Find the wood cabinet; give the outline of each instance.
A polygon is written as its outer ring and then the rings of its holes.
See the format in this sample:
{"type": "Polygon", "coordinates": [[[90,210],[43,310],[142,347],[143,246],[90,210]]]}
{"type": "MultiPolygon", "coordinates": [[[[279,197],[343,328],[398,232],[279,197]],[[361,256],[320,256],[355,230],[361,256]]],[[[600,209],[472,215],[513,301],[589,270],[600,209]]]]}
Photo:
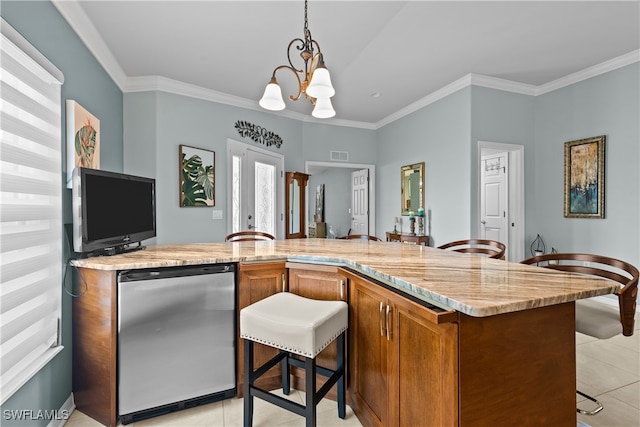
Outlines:
{"type": "Polygon", "coordinates": [[[350,315],[349,376],[349,391],[354,408],[364,425],[393,426],[421,425],[428,426],[458,425],[458,398],[457,375],[458,336],[457,313],[450,311],[434,311],[356,275],[349,275],[350,315]]]}
{"type": "Polygon", "coordinates": [[[310,175],[299,172],[291,172],[286,172],[285,202],[286,206],[285,236],[287,239],[292,238],[305,238],[306,218],[305,219],[306,205],[306,187],[310,175]]]}
{"type": "MultiPolygon", "coordinates": [[[[249,305],[279,292],[287,291],[287,270],[284,262],[275,262],[271,263],[240,263],[238,270],[238,317],[241,309],[249,305]]],[[[255,382],[257,386],[267,389],[274,389],[281,386],[281,369],[279,363],[255,382]]],[[[238,357],[236,366],[237,372],[237,395],[242,397],[244,377],[243,371],[244,349],[244,342],[239,336],[240,331],[238,318],[238,341],[237,351],[238,357]]],[[[258,367],[277,354],[278,350],[255,342],[254,349],[254,368],[258,367]]]]}
{"type": "Polygon", "coordinates": [[[420,245],[429,246],[429,236],[424,235],[420,236],[420,235],[404,233],[396,232],[386,232],[386,241],[393,242],[412,243],[420,245]]]}
{"type": "Polygon", "coordinates": [[[346,277],[338,267],[321,265],[310,264],[292,263],[288,262],[286,265],[288,269],[289,287],[289,291],[298,295],[313,299],[324,300],[338,300],[347,301],[347,281],[346,277]]]}
{"type": "Polygon", "coordinates": [[[117,426],[117,370],[117,272],[82,268],[78,268],[79,281],[87,287],[81,297],[73,298],[72,304],[73,320],[73,394],[76,407],[87,415],[107,426],[113,427],[117,426]]]}

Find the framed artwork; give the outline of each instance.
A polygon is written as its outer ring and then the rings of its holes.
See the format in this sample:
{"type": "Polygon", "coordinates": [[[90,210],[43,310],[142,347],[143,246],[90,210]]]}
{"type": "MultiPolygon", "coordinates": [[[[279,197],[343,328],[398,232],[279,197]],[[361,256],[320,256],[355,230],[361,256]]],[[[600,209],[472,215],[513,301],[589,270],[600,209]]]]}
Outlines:
{"type": "Polygon", "coordinates": [[[180,198],[180,207],[198,207],[215,206],[215,151],[192,147],[185,145],[179,145],[179,168],[180,198]]]}
{"type": "Polygon", "coordinates": [[[75,167],[83,167],[95,169],[100,169],[100,121],[76,101],[68,99],[66,102],[66,123],[67,145],[67,188],[71,188],[71,182],[73,171],[75,167]]]}
{"type": "Polygon", "coordinates": [[[605,182],[605,135],[595,137],[565,142],[564,153],[564,216],[568,218],[604,218],[605,182]]]}

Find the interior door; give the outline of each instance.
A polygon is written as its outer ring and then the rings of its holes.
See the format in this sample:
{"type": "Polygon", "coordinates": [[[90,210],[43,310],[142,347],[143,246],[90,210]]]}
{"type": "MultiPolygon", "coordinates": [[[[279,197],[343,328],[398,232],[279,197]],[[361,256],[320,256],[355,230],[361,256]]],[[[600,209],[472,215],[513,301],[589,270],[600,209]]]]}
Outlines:
{"type": "Polygon", "coordinates": [[[507,176],[508,170],[507,157],[507,153],[501,153],[492,155],[482,156],[481,161],[481,225],[480,230],[482,238],[487,239],[496,240],[508,244],[508,199],[507,176]]]}
{"type": "Polygon", "coordinates": [[[352,172],[351,207],[352,220],[351,221],[351,234],[369,234],[369,169],[363,169],[352,172]]]}
{"type": "Polygon", "coordinates": [[[284,237],[284,179],[283,166],[284,160],[281,155],[262,150],[233,141],[228,142],[229,151],[228,171],[230,185],[229,192],[229,212],[228,232],[255,230],[265,232],[280,238],[284,237]]]}

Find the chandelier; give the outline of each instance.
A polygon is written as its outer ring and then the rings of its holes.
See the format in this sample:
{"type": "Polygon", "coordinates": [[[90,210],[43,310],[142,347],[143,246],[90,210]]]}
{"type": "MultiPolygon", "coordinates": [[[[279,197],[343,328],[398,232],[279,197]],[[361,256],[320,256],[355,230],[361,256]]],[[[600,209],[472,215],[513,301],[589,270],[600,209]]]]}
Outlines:
{"type": "Polygon", "coordinates": [[[319,44],[313,39],[308,28],[307,11],[307,0],[305,0],[304,17],[304,38],[293,39],[289,44],[287,54],[289,65],[281,65],[275,68],[270,81],[267,85],[263,95],[259,102],[260,107],[273,111],[279,111],[285,108],[281,89],[276,79],[276,73],[282,69],[289,69],[295,76],[298,83],[298,91],[296,95],[290,95],[289,100],[298,101],[303,96],[309,100],[314,107],[311,115],[317,118],[330,118],[336,115],[330,99],[335,93],[331,81],[329,72],[325,65],[319,44]],[[293,45],[299,51],[305,67],[298,70],[293,64],[291,57],[293,45]]]}

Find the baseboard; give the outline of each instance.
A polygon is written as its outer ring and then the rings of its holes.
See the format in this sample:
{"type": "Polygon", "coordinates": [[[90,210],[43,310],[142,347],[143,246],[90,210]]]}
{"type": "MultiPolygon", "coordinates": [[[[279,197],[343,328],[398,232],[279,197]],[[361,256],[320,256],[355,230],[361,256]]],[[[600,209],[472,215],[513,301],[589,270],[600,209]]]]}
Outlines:
{"type": "Polygon", "coordinates": [[[73,396],[73,393],[71,393],[68,399],[64,402],[62,406],[58,411],[58,416],[54,417],[49,423],[47,427],[63,427],[68,420],[75,409],[76,408],[73,396]]]}

